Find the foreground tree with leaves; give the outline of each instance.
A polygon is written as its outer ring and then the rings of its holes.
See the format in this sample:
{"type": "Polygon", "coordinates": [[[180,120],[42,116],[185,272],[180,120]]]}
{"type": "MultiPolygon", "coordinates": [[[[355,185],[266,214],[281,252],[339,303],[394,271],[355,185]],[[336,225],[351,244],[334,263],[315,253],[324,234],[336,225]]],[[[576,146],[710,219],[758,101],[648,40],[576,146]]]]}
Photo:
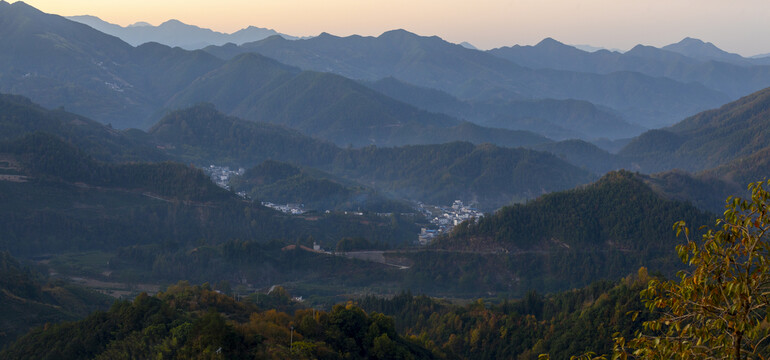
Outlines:
{"type": "Polygon", "coordinates": [[[769,181],[749,184],[751,199],[728,198],[724,218],[717,221],[717,229],[707,231],[699,242],[691,240],[689,230],[682,221],[674,225],[678,234],[684,233],[687,242],[676,247],[681,260],[690,265],[691,269],[677,274],[678,281],[651,280],[642,295],[645,305],[654,315],[655,319],[643,323],[644,330],[630,341],[618,337],[612,359],[644,358],[648,359],[770,359],[770,322],[768,318],[768,304],[770,300],[770,246],[766,235],[770,226],[770,194],[764,187],[770,185],[769,181]]]}

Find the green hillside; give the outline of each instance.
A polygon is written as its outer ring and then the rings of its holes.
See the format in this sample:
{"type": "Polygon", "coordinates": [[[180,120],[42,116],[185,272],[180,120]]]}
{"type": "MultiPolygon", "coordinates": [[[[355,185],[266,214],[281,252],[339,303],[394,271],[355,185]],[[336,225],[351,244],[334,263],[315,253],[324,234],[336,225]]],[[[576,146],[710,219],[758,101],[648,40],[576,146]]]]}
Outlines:
{"type": "Polygon", "coordinates": [[[212,106],[202,105],[169,114],[148,133],[172,156],[199,164],[216,163],[250,167],[270,159],[317,168],[339,177],[371,187],[383,194],[435,204],[448,204],[457,199],[491,210],[510,203],[536,197],[550,191],[566,189],[593,180],[593,174],[578,168],[550,154],[533,150],[503,148],[488,144],[476,145],[458,142],[443,144],[381,148],[372,146],[360,149],[341,149],[330,144],[311,139],[281,127],[231,118],[218,113],[212,106]]]}
{"type": "Polygon", "coordinates": [[[73,146],[54,136],[41,133],[36,133],[1,146],[3,179],[0,183],[0,226],[3,230],[0,240],[2,246],[16,254],[30,255],[51,252],[98,250],[112,250],[125,246],[157,243],[167,241],[185,244],[202,241],[212,244],[234,239],[267,240],[285,238],[304,238],[313,235],[327,246],[333,246],[341,237],[360,236],[384,242],[399,243],[416,237],[416,226],[398,222],[391,227],[380,228],[379,223],[392,223],[386,218],[363,223],[358,219],[328,216],[312,221],[289,217],[244,200],[214,185],[202,171],[174,163],[134,163],[114,164],[95,161],[73,146]]]}
{"type": "Polygon", "coordinates": [[[599,281],[585,287],[547,295],[532,291],[516,300],[500,299],[485,300],[479,299],[464,305],[453,304],[444,300],[402,293],[390,298],[368,296],[359,301],[361,307],[368,311],[378,311],[395,318],[396,328],[399,332],[419,339],[436,353],[445,358],[468,359],[517,359],[536,360],[540,354],[550,354],[551,358],[564,359],[590,351],[601,354],[610,353],[613,345],[612,338],[617,333],[628,337],[641,327],[641,322],[649,318],[638,295],[651,277],[647,275],[646,269],[640,269],[637,275],[629,275],[619,282],[599,281]],[[641,311],[640,316],[634,322],[628,312],[641,311]]]}
{"type": "Polygon", "coordinates": [[[600,148],[595,145],[582,140],[573,139],[541,144],[532,147],[536,150],[549,152],[570,163],[579,167],[587,169],[596,174],[603,174],[610,171],[625,168],[630,168],[631,164],[624,158],[600,148]]]}
{"type": "Polygon", "coordinates": [[[716,109],[703,112],[688,118],[668,128],[650,131],[639,136],[626,146],[619,154],[635,162],[646,172],[662,171],[674,168],[678,168],[690,171],[698,171],[719,166],[735,159],[751,155],[767,147],[770,142],[770,133],[768,129],[768,120],[770,116],[770,89],[764,89],[716,109]]]}
{"type": "Polygon", "coordinates": [[[243,176],[230,179],[230,186],[235,192],[245,191],[251,198],[281,204],[293,203],[298,204],[303,204],[306,210],[359,210],[386,213],[408,213],[413,212],[412,206],[407,203],[388,199],[373,190],[351,182],[342,180],[324,172],[307,168],[300,168],[287,163],[268,160],[257,166],[246,171],[243,176]]]}
{"type": "MultiPolygon", "coordinates": [[[[123,357],[146,358],[156,357],[181,359],[241,358],[283,359],[287,358],[310,359],[365,359],[388,358],[431,359],[435,356],[417,343],[399,336],[394,327],[393,319],[377,313],[368,314],[356,306],[338,305],[329,311],[299,310],[292,315],[279,311],[259,308],[253,303],[236,301],[232,298],[213,291],[207,287],[196,287],[180,284],[152,297],[142,294],[132,301],[117,302],[106,312],[98,312],[82,320],[36,329],[0,354],[4,358],[24,358],[111,359],[123,357]]],[[[277,293],[273,296],[286,303],[291,302],[277,293]]]]}
{"type": "Polygon", "coordinates": [[[609,173],[593,184],[580,188],[545,195],[533,202],[504,208],[493,215],[482,219],[478,223],[456,228],[451,237],[438,243],[440,248],[469,248],[489,242],[511,251],[555,248],[580,249],[602,248],[629,251],[659,251],[672,246],[675,242],[671,227],[676,221],[684,220],[694,228],[696,224],[707,225],[709,217],[688,204],[667,200],[656,194],[632,173],[623,171],[609,173]]]}
{"type": "Polygon", "coordinates": [[[692,174],[675,170],[643,176],[644,181],[657,191],[672,199],[691,202],[700,208],[717,213],[723,213],[725,205],[725,199],[729,196],[749,196],[747,185],[752,182],[759,181],[770,177],[770,148],[766,148],[751,155],[733,160],[720,166],[692,174]]]}
{"type": "Polygon", "coordinates": [[[297,131],[276,125],[246,121],[221,114],[212,104],[202,104],[187,109],[173,112],[167,115],[147,132],[167,153],[179,159],[200,164],[208,164],[212,163],[250,167],[269,159],[313,165],[327,163],[343,150],[332,144],[306,136],[297,131]]]}
{"type": "Polygon", "coordinates": [[[85,151],[91,156],[104,161],[155,161],[167,158],[153,146],[146,143],[143,137],[133,137],[128,134],[111,128],[79,115],[61,110],[51,110],[45,109],[33,103],[27,98],[20,96],[0,94],[0,140],[11,140],[32,132],[45,132],[54,134],[74,144],[85,151]]]}
{"type": "Polygon", "coordinates": [[[477,145],[459,142],[439,145],[424,145],[395,148],[378,148],[372,147],[348,151],[339,155],[330,166],[331,173],[372,185],[376,189],[393,193],[403,198],[414,199],[433,204],[448,204],[457,199],[470,203],[478,203],[480,208],[493,209],[514,202],[536,197],[548,192],[569,188],[592,180],[593,176],[588,172],[577,168],[550,154],[531,150],[502,148],[487,144],[477,145]]]}
{"type": "Polygon", "coordinates": [[[34,327],[42,326],[48,323],[55,323],[63,321],[72,321],[83,317],[94,311],[108,308],[113,299],[85,288],[76,286],[60,280],[48,279],[34,270],[23,265],[6,251],[2,251],[0,255],[0,320],[0,347],[6,346],[34,327]]]}
{"type": "Polygon", "coordinates": [[[326,73],[304,72],[257,54],[243,54],[232,59],[219,68],[196,80],[169,100],[166,106],[173,109],[194,105],[202,101],[211,102],[224,112],[244,119],[279,124],[297,129],[306,134],[333,142],[340,146],[364,146],[372,144],[380,146],[395,146],[409,144],[430,144],[461,140],[479,143],[490,142],[505,146],[520,146],[550,141],[542,136],[527,132],[485,128],[461,122],[447,115],[427,112],[374,91],[358,83],[340,76],[326,73]]]}
{"type": "Polygon", "coordinates": [[[685,220],[692,229],[712,223],[714,218],[687,203],[668,200],[657,194],[633,174],[626,172],[611,172],[593,184],[571,190],[544,195],[535,201],[504,208],[475,222],[467,222],[455,227],[451,235],[435,241],[430,250],[414,254],[415,266],[411,268],[413,288],[439,289],[446,283],[455,283],[459,290],[484,289],[491,292],[522,295],[529,289],[548,292],[587,284],[598,279],[618,278],[643,266],[670,273],[681,266],[673,251],[678,242],[672,227],[675,222],[685,220]]]}
{"type": "Polygon", "coordinates": [[[392,77],[388,77],[372,82],[362,82],[367,86],[396,99],[425,110],[446,114],[489,127],[530,131],[558,140],[562,139],[577,138],[588,140],[602,137],[611,138],[634,136],[641,132],[644,128],[624,122],[620,115],[586,101],[546,99],[530,100],[512,100],[508,98],[497,98],[473,101],[460,99],[440,90],[412,85],[392,77]]]}

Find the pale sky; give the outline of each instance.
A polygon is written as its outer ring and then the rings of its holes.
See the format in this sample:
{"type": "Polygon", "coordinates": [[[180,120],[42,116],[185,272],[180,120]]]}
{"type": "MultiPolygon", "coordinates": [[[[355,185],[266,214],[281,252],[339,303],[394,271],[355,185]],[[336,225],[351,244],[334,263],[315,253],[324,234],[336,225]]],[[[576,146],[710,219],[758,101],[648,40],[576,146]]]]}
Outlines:
{"type": "Polygon", "coordinates": [[[724,50],[747,56],[770,52],[770,1],[764,0],[376,0],[82,0],[26,0],[25,2],[45,12],[66,16],[77,15],[94,15],[106,21],[125,26],[142,20],[157,25],[169,19],[177,19],[185,23],[230,33],[250,25],[269,28],[293,36],[308,36],[326,32],[340,36],[353,35],[377,36],[384,31],[401,28],[425,36],[435,35],[454,43],[467,41],[482,49],[516,45],[532,45],[549,36],[568,44],[582,44],[627,50],[637,44],[661,46],[676,42],[688,36],[711,42],[724,50]]]}

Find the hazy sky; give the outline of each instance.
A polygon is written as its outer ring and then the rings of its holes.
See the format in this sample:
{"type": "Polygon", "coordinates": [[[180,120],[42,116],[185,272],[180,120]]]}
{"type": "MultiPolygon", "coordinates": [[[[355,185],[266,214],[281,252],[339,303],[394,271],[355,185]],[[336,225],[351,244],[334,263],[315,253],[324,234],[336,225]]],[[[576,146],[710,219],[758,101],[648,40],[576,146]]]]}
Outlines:
{"type": "Polygon", "coordinates": [[[585,44],[626,50],[637,44],[661,46],[676,42],[687,36],[711,42],[725,50],[748,56],[770,52],[770,1],[764,0],[410,0],[106,0],[26,0],[29,4],[43,11],[63,15],[95,15],[107,21],[123,25],[144,21],[157,25],[166,20],[174,18],[183,22],[224,32],[232,32],[250,25],[271,28],[283,33],[299,36],[316,35],[323,31],[342,36],[354,34],[377,35],[388,30],[401,28],[423,35],[436,35],[455,43],[467,41],[482,49],[519,44],[534,44],[548,36],[569,44],[585,44]]]}

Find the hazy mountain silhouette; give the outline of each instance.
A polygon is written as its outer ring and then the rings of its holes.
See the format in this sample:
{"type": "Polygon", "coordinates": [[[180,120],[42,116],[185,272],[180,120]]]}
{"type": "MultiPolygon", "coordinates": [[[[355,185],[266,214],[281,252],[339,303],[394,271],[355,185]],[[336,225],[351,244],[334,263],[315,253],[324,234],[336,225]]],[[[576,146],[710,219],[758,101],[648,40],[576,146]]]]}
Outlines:
{"type": "MultiPolygon", "coordinates": [[[[659,49],[651,46],[638,45],[625,53],[611,52],[604,50],[593,52],[587,52],[559,42],[549,37],[534,46],[516,46],[493,49],[488,52],[521,65],[537,69],[553,69],[604,74],[622,71],[632,71],[655,77],[664,77],[685,83],[696,82],[728,95],[735,99],[770,86],[770,66],[752,66],[752,60],[724,52],[711,45],[692,39],[684,41],[679,44],[703,44],[704,52],[713,56],[699,56],[696,52],[676,51],[677,46],[659,49]]],[[[753,61],[758,65],[762,64],[758,61],[753,61]]]]}
{"type": "Polygon", "coordinates": [[[661,49],[679,53],[692,58],[706,61],[710,60],[719,61],[743,65],[751,65],[752,63],[738,54],[730,53],[720,49],[710,42],[705,42],[699,39],[687,37],[677,43],[664,46],[661,49]]]}
{"type": "Polygon", "coordinates": [[[287,39],[297,39],[295,37],[279,33],[272,29],[262,28],[251,26],[230,34],[218,32],[193,25],[189,25],[174,19],[169,20],[157,26],[153,26],[147,23],[138,23],[124,27],[104,21],[97,17],[89,15],[67,17],[68,19],[88,25],[104,33],[118,37],[131,45],[136,46],[149,42],[155,42],[174,47],[179,47],[190,50],[200,49],[210,45],[223,45],[227,43],[242,44],[248,42],[257,41],[275,35],[281,36],[287,39]]]}
{"type": "Polygon", "coordinates": [[[550,141],[542,136],[527,132],[484,128],[459,121],[446,115],[431,113],[397,101],[337,75],[318,73],[302,73],[297,69],[260,56],[246,55],[228,63],[203,51],[188,51],[152,42],[143,44],[135,48],[115,37],[103,34],[88,26],[54,15],[45,14],[21,2],[5,4],[1,17],[7,20],[0,24],[0,33],[5,34],[0,41],[13,51],[0,54],[0,68],[9,73],[0,80],[0,90],[26,95],[49,108],[61,106],[120,128],[133,127],[146,129],[161,117],[165,108],[173,109],[192,105],[202,101],[212,102],[224,111],[250,119],[260,119],[298,128],[307,133],[345,145],[400,145],[416,143],[437,143],[460,140],[478,143],[491,142],[504,146],[524,146],[550,141]]]}
{"type": "Polygon", "coordinates": [[[351,145],[358,146],[372,145],[389,146],[412,144],[441,143],[460,140],[478,143],[490,142],[505,146],[525,146],[551,141],[544,137],[530,132],[483,128],[477,125],[465,124],[447,115],[427,112],[393,99],[346,78],[329,73],[303,72],[258,54],[243,54],[197,80],[173,97],[167,104],[167,108],[179,108],[205,101],[211,102],[223,111],[246,119],[280,124],[297,129],[307,134],[331,141],[341,146],[351,145]]]}
{"type": "Polygon", "coordinates": [[[349,36],[343,38],[324,33],[312,39],[291,41],[275,37],[239,46],[207,47],[206,51],[223,58],[229,58],[239,53],[256,52],[302,69],[333,72],[350,78],[374,81],[391,76],[402,81],[420,86],[438,89],[464,100],[517,99],[521,100],[543,98],[584,100],[617,110],[629,121],[648,127],[653,127],[671,123],[688,115],[726,102],[730,99],[720,92],[709,89],[699,84],[683,83],[668,79],[627,72],[602,74],[544,69],[535,70],[517,65],[488,53],[469,49],[445,41],[437,37],[422,37],[403,30],[393,30],[376,37],[349,36]]]}
{"type": "Polygon", "coordinates": [[[608,109],[604,109],[586,101],[545,99],[541,100],[516,100],[494,99],[485,101],[461,100],[443,91],[412,85],[391,77],[389,77],[373,82],[362,82],[367,86],[396,99],[429,111],[443,113],[490,127],[510,129],[526,130],[542,134],[553,139],[581,138],[587,140],[599,138],[618,138],[634,136],[642,132],[643,128],[626,122],[617,114],[608,109]]]}
{"type": "Polygon", "coordinates": [[[87,26],[56,15],[46,14],[22,2],[10,4],[3,1],[0,5],[0,46],[7,51],[0,52],[0,91],[24,95],[45,107],[54,108],[63,106],[67,109],[119,128],[132,127],[145,128],[151,125],[166,98],[199,76],[222,64],[222,60],[202,51],[192,52],[151,44],[135,48],[116,37],[105,34],[87,26]]]}

